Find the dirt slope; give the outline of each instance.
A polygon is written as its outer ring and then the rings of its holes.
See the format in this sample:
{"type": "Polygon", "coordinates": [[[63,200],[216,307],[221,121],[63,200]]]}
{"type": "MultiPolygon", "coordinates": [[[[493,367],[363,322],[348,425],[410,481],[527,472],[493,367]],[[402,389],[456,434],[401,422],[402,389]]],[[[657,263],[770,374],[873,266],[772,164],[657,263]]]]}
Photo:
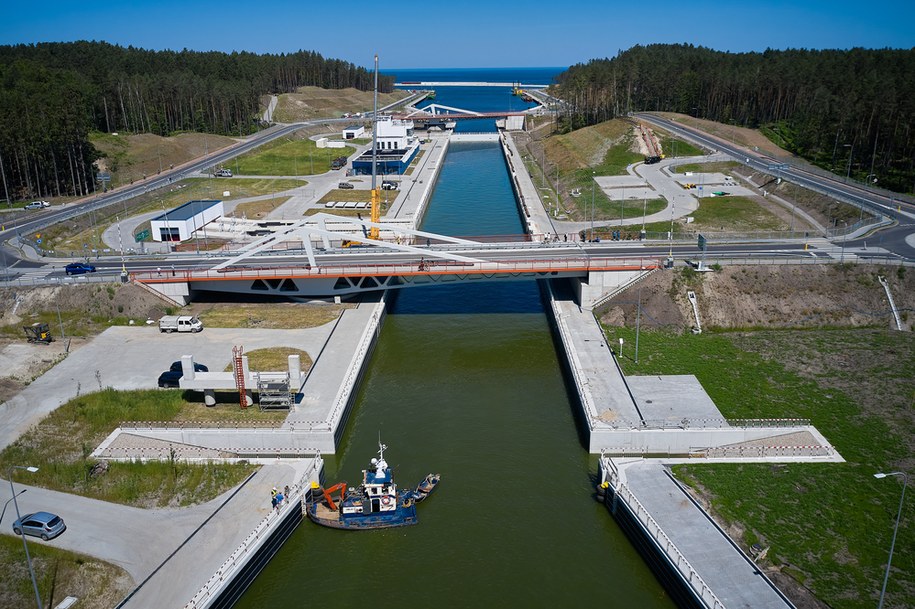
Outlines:
{"type": "MultiPolygon", "coordinates": [[[[703,328],[798,327],[843,326],[876,326],[895,327],[885,293],[877,278],[879,273],[886,277],[906,328],[910,330],[915,319],[915,269],[900,270],[879,265],[825,265],[725,267],[721,271],[700,274],[683,270],[655,272],[642,283],[642,327],[690,328],[696,324],[685,292],[692,289],[696,294],[703,328]]],[[[598,314],[605,324],[635,326],[638,289],[631,289],[611,300],[598,314]]]]}

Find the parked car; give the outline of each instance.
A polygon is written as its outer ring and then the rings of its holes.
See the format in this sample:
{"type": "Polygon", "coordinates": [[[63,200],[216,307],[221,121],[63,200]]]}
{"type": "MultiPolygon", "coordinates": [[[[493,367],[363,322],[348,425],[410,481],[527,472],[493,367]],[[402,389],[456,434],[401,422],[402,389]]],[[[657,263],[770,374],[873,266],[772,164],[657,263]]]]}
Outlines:
{"type": "Polygon", "coordinates": [[[42,511],[25,515],[13,523],[13,530],[16,535],[24,534],[39,537],[45,541],[55,538],[61,534],[66,530],[66,526],[62,518],[52,513],[42,511]]]}
{"type": "Polygon", "coordinates": [[[174,371],[170,370],[162,373],[158,379],[158,387],[163,388],[179,388],[179,382],[183,375],[183,371],[174,371]]]}
{"type": "Polygon", "coordinates": [[[46,206],[47,202],[39,201],[34,201],[25,205],[24,208],[28,210],[41,209],[45,207],[49,206],[49,202],[46,206]]]}
{"type": "Polygon", "coordinates": [[[382,189],[387,190],[397,190],[399,187],[399,183],[395,181],[390,181],[386,180],[382,182],[382,189]]]}
{"type": "MultiPolygon", "coordinates": [[[[171,364],[169,371],[174,372],[183,372],[182,363],[181,361],[176,361],[171,364]]],[[[195,362],[194,363],[194,372],[208,372],[208,366],[195,362]]]]}
{"type": "Polygon", "coordinates": [[[355,186],[351,183],[347,182],[341,182],[337,185],[339,189],[353,189],[354,187],[355,186]]]}
{"type": "Polygon", "coordinates": [[[230,169],[217,169],[214,173],[215,177],[232,177],[233,175],[230,169]]]}
{"type": "Polygon", "coordinates": [[[66,275],[76,275],[96,272],[96,267],[92,264],[80,262],[77,262],[66,265],[65,270],[66,275]]]}

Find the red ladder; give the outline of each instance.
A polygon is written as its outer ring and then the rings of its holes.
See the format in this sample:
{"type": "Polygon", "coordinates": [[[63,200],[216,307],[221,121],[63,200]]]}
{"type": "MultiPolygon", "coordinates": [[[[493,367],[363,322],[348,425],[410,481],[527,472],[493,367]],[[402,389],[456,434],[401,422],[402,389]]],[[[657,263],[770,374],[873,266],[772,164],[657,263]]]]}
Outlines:
{"type": "Polygon", "coordinates": [[[243,354],[243,346],[235,346],[233,350],[234,375],[237,388],[239,392],[239,402],[242,409],[248,408],[245,384],[245,379],[242,356],[243,354]]]}

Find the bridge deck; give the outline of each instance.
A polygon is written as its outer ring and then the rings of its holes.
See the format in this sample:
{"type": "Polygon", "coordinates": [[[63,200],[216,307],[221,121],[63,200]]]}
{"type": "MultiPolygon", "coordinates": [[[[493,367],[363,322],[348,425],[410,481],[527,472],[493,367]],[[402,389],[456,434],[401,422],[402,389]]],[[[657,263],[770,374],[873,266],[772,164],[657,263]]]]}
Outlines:
{"type": "Polygon", "coordinates": [[[464,276],[521,273],[561,273],[566,276],[593,271],[623,271],[658,269],[662,261],[651,258],[561,258],[505,261],[462,262],[431,260],[393,264],[361,264],[309,266],[305,263],[294,266],[258,266],[228,267],[219,269],[151,271],[132,273],[132,279],[146,284],[198,281],[234,281],[241,280],[297,278],[417,276],[450,275],[464,276]]]}

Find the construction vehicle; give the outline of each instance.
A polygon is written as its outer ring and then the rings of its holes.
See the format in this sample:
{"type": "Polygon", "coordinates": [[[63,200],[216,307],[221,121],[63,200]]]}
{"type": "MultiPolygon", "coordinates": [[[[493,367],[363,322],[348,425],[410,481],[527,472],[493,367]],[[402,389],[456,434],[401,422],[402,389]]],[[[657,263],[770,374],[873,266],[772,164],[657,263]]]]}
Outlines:
{"type": "Polygon", "coordinates": [[[36,322],[29,326],[23,327],[29,343],[38,343],[49,344],[54,340],[49,330],[49,327],[47,323],[36,322]]]}

